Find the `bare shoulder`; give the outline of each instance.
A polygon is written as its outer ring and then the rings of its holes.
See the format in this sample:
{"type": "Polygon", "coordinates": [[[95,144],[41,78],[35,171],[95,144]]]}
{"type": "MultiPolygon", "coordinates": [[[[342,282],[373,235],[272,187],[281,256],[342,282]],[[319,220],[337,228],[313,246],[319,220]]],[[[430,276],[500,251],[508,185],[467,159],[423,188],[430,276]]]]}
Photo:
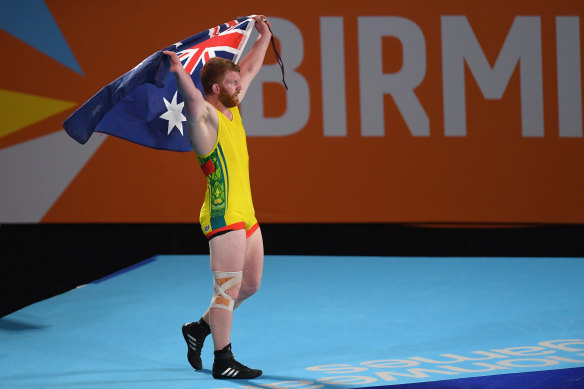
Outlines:
{"type": "Polygon", "coordinates": [[[217,139],[218,129],[218,115],[217,111],[213,105],[206,101],[204,101],[204,114],[200,116],[197,120],[188,120],[188,136],[194,151],[199,155],[206,155],[210,153],[214,147],[217,139]]]}

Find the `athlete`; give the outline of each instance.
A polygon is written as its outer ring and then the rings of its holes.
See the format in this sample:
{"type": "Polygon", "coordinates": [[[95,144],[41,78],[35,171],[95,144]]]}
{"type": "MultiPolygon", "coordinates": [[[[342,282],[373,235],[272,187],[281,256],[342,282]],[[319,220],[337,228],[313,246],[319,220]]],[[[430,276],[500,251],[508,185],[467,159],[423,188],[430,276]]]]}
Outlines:
{"type": "Polygon", "coordinates": [[[216,57],[207,61],[201,70],[200,74],[205,97],[195,86],[174,52],[164,51],[170,58],[171,70],[175,75],[179,91],[183,98],[190,141],[207,180],[205,200],[200,213],[201,228],[209,240],[211,270],[214,278],[214,291],[211,305],[198,322],[183,324],[182,332],[188,346],[187,358],[192,367],[198,370],[202,369],[201,350],[206,337],[211,332],[214,345],[214,362],[212,372],[213,378],[246,379],[255,378],[262,374],[261,370],[251,369],[235,360],[231,350],[231,333],[233,310],[258,290],[262,276],[264,251],[261,231],[255,216],[250,189],[248,155],[245,133],[238,107],[243,99],[250,84],[261,68],[271,37],[271,25],[264,15],[255,16],[255,25],[260,35],[248,53],[238,65],[228,60],[216,57]]]}

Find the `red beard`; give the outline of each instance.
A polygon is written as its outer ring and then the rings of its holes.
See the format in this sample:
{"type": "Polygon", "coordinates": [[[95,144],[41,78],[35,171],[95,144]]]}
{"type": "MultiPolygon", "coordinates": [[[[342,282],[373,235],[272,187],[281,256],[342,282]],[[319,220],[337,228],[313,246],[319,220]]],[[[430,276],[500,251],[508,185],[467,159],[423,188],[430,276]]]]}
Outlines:
{"type": "Polygon", "coordinates": [[[225,107],[230,108],[235,107],[239,105],[239,100],[237,96],[240,92],[237,92],[231,95],[226,92],[222,87],[218,96],[218,99],[225,107]]]}

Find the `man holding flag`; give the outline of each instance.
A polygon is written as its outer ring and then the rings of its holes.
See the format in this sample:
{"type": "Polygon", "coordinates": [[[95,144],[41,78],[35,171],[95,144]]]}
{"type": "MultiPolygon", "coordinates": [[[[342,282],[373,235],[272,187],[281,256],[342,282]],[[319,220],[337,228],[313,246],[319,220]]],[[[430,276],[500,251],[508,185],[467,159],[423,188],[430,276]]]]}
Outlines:
{"type": "Polygon", "coordinates": [[[178,90],[183,99],[186,118],[186,129],[192,148],[195,152],[207,181],[207,189],[200,215],[201,228],[209,240],[211,269],[214,277],[214,292],[210,307],[198,322],[187,323],[183,327],[183,334],[188,346],[188,360],[197,371],[202,368],[200,353],[206,336],[212,334],[215,358],[212,373],[214,378],[248,379],[260,376],[263,371],[248,368],[235,360],[231,350],[230,336],[234,309],[259,289],[263,266],[263,244],[261,232],[255,216],[250,189],[248,156],[245,133],[238,106],[243,99],[250,84],[261,68],[271,37],[270,24],[264,16],[255,16],[255,25],[260,35],[248,53],[240,62],[239,66],[230,60],[218,57],[207,59],[200,73],[204,97],[183,66],[179,57],[174,51],[163,51],[170,59],[170,72],[175,75],[178,90]]]}
{"type": "MultiPolygon", "coordinates": [[[[263,268],[263,242],[252,201],[249,177],[249,160],[244,129],[238,106],[243,99],[250,84],[261,68],[270,40],[275,49],[270,24],[264,16],[253,15],[234,20],[199,33],[152,54],[131,70],[103,88],[79,108],[63,123],[65,131],[82,145],[96,132],[113,135],[151,148],[184,152],[194,150],[207,181],[205,200],[200,213],[201,228],[209,240],[211,268],[214,280],[214,292],[210,307],[199,321],[185,324],[181,330],[188,346],[188,361],[197,370],[202,369],[201,352],[205,338],[212,332],[215,354],[212,374],[215,378],[248,379],[260,376],[263,371],[248,368],[235,360],[231,351],[230,339],[233,310],[259,289],[263,268]],[[246,56],[237,64],[254,26],[260,35],[246,56]],[[184,101],[179,103],[178,92],[184,101]],[[182,126],[186,120],[186,132],[182,126]]],[[[276,56],[284,74],[283,64],[276,50],[276,56]]]]}

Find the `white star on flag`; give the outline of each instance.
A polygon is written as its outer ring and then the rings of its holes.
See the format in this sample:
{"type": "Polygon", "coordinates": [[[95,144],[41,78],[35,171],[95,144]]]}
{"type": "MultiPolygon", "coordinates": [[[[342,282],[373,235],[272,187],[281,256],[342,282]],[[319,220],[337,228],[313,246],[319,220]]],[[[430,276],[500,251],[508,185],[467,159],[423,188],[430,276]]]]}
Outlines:
{"type": "Polygon", "coordinates": [[[168,121],[168,134],[169,136],[174,127],[177,127],[183,136],[184,135],[182,121],[186,121],[186,117],[182,113],[184,102],[177,104],[177,92],[175,92],[172,102],[168,102],[163,96],[164,103],[168,111],[161,115],[160,118],[168,121]]]}

